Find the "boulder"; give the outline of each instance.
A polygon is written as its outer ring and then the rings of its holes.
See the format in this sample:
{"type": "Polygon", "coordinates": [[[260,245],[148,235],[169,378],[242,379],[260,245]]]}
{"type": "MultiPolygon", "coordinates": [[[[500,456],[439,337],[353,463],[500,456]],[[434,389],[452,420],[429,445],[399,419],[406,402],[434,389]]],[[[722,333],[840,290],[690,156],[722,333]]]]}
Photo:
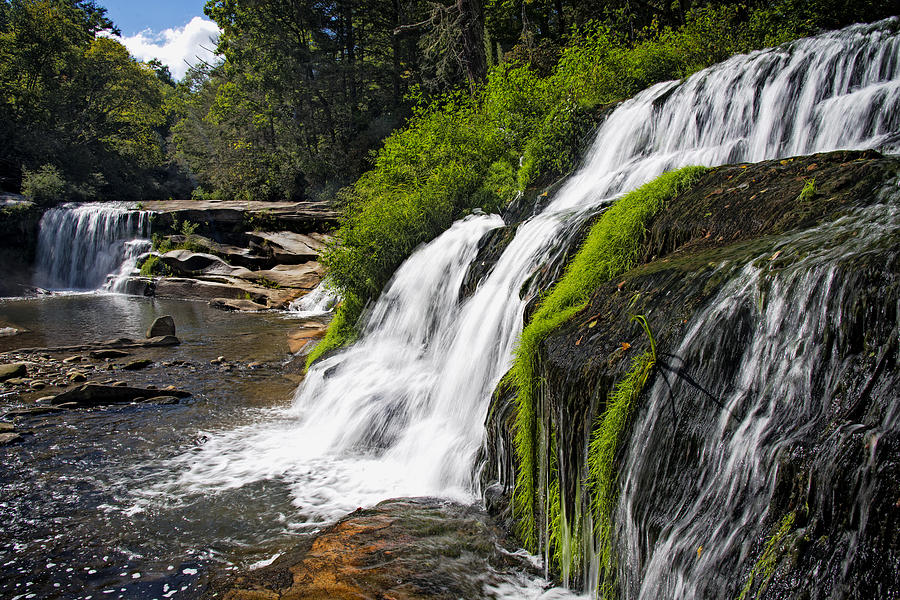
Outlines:
{"type": "Polygon", "coordinates": [[[220,258],[214,255],[205,253],[196,253],[186,250],[173,250],[160,256],[160,260],[177,274],[184,275],[219,275],[240,277],[250,271],[243,267],[233,267],[220,258]]]}
{"type": "Polygon", "coordinates": [[[308,290],[315,288],[320,282],[324,274],[324,268],[319,262],[312,261],[301,264],[295,265],[278,265],[271,269],[248,273],[243,278],[267,287],[272,286],[284,288],[297,288],[308,290]]]}
{"type": "Polygon", "coordinates": [[[27,375],[27,365],[24,363],[12,363],[8,364],[0,365],[0,381],[4,381],[15,378],[20,378],[27,375]]]}
{"type": "Polygon", "coordinates": [[[169,389],[163,390],[156,390],[123,386],[111,386],[96,384],[85,384],[57,395],[50,403],[55,406],[66,405],[74,405],[80,408],[88,408],[137,401],[141,399],[151,399],[162,396],[171,396],[182,398],[192,396],[189,392],[169,389]]]}
{"type": "MultiPolygon", "coordinates": [[[[275,263],[271,257],[256,255],[251,249],[218,242],[197,234],[193,234],[190,239],[191,246],[202,248],[202,251],[219,257],[225,260],[228,264],[253,269],[268,268],[275,263]]],[[[184,235],[171,235],[166,237],[176,247],[188,241],[184,235]]]]}
{"type": "Polygon", "coordinates": [[[155,291],[155,285],[153,279],[148,277],[129,276],[118,279],[116,283],[115,291],[122,294],[138,296],[153,296],[155,291]]]}
{"type": "Polygon", "coordinates": [[[153,338],[161,336],[175,336],[176,332],[175,323],[173,317],[169,315],[167,315],[156,318],[146,332],[146,338],[153,338]]]}
{"type": "Polygon", "coordinates": [[[276,262],[280,264],[297,264],[317,260],[325,246],[323,242],[311,236],[286,231],[274,232],[267,232],[255,231],[248,234],[250,240],[270,249],[276,262]]]}

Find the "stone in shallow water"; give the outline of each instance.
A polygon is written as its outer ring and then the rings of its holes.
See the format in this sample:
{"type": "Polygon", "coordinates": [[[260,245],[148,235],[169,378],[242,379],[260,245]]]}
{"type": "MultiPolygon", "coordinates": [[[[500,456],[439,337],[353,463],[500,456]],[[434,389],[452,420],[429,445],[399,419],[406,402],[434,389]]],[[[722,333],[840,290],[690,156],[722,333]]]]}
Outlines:
{"type": "Polygon", "coordinates": [[[21,436],[17,433],[12,432],[8,433],[0,433],[0,446],[3,446],[14,443],[21,440],[21,436]]]}
{"type": "Polygon", "coordinates": [[[168,390],[162,391],[124,386],[107,386],[96,384],[86,384],[60,394],[52,400],[53,404],[59,406],[63,405],[82,408],[98,407],[112,404],[133,402],[162,396],[189,397],[190,393],[178,390],[168,390]]]}
{"type": "Polygon", "coordinates": [[[129,362],[122,367],[123,370],[139,370],[148,367],[153,364],[153,361],[149,359],[140,359],[129,362]]]}
{"type": "Polygon", "coordinates": [[[27,366],[23,363],[13,363],[11,364],[0,365],[0,381],[5,381],[14,378],[21,378],[27,374],[27,366]]]}
{"type": "Polygon", "coordinates": [[[95,350],[90,352],[89,356],[94,359],[121,358],[126,356],[130,353],[120,350],[114,349],[103,349],[101,350],[95,350]]]}
{"type": "Polygon", "coordinates": [[[146,338],[153,338],[161,336],[175,336],[176,332],[175,323],[173,317],[169,315],[165,315],[157,318],[148,329],[146,333],[146,338]]]}
{"type": "Polygon", "coordinates": [[[257,600],[267,598],[286,600],[389,598],[447,600],[484,598],[486,586],[504,579],[503,572],[530,571],[533,567],[509,551],[517,547],[484,512],[472,507],[431,498],[387,500],[370,509],[359,509],[279,558],[270,566],[248,572],[218,583],[220,595],[230,600],[257,600]]]}

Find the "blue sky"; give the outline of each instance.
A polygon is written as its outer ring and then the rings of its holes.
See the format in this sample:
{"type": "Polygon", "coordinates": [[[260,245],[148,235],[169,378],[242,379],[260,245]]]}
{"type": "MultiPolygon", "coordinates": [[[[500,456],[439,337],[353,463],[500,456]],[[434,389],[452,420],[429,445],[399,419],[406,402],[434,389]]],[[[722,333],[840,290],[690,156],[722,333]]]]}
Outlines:
{"type": "Polygon", "coordinates": [[[215,61],[212,51],[215,47],[213,39],[218,33],[218,27],[203,15],[204,0],[100,0],[99,4],[107,8],[107,14],[120,29],[122,33],[120,40],[137,59],[146,60],[157,58],[168,65],[176,80],[184,76],[189,64],[195,64],[198,60],[215,61]]]}

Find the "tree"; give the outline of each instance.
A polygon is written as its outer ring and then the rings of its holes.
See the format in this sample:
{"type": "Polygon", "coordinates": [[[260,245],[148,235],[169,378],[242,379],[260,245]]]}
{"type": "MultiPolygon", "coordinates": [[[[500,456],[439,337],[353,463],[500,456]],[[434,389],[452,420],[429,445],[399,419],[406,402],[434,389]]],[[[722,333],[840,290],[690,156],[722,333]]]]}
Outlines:
{"type": "Polygon", "coordinates": [[[98,33],[118,31],[94,2],[80,0],[14,0],[0,3],[0,146],[0,186],[18,190],[24,169],[35,173],[46,164],[55,167],[68,184],[67,196],[90,197],[112,192],[119,197],[141,197],[155,188],[149,173],[163,163],[164,87],[151,67],[132,59],[123,45],[98,33]]]}

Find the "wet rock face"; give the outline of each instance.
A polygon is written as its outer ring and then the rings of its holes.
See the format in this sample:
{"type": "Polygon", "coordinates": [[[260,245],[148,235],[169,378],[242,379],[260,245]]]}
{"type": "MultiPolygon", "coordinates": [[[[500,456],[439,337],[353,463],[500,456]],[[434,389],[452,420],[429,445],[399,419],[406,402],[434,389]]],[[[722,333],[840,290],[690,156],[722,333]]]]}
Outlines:
{"type": "MultiPolygon", "coordinates": [[[[714,169],[669,205],[647,228],[644,263],[598,289],[586,308],[544,341],[541,349],[542,427],[554,436],[567,514],[574,514],[579,482],[584,480],[586,448],[610,390],[627,373],[633,358],[650,347],[646,333],[629,319],[634,314],[646,315],[657,346],[659,365],[636,403],[635,415],[619,447],[620,482],[631,476],[628,509],[633,515],[632,544],[618,543],[633,569],[620,581],[622,597],[637,597],[658,542],[703,491],[701,484],[711,477],[702,462],[721,416],[715,401],[754,384],[743,382],[750,345],[761,340],[757,329],[771,311],[790,310],[808,300],[801,293],[785,306],[768,304],[795,263],[858,238],[852,230],[819,246],[813,241],[792,252],[789,243],[802,233],[885,202],[884,187],[898,175],[898,161],[872,153],[842,152],[714,169]],[[703,350],[691,359],[676,355],[693,321],[748,268],[762,271],[754,301],[702,326],[703,350]],[[662,373],[674,390],[653,414],[648,406],[652,384],[663,391],[662,373]],[[659,415],[654,427],[637,428],[649,414],[659,415]],[[814,194],[802,194],[814,177],[814,194]]],[[[900,325],[900,242],[882,237],[880,242],[808,270],[830,272],[827,316],[814,331],[781,331],[779,336],[797,336],[800,358],[814,351],[817,358],[795,396],[786,393],[775,405],[788,411],[770,426],[769,443],[780,445],[776,466],[753,464],[773,479],[759,496],[721,505],[720,518],[762,502],[757,520],[739,532],[743,550],[729,553],[700,540],[685,554],[669,547],[666,571],[690,573],[701,597],[738,597],[747,585],[745,598],[867,598],[900,595],[900,481],[897,360],[900,325]],[[701,573],[701,558],[716,565],[701,573]]],[[[510,492],[516,463],[510,458],[514,411],[511,395],[499,389],[489,419],[484,488],[510,492]]],[[[747,417],[762,413],[738,403],[727,436],[747,417]]],[[[499,515],[508,509],[501,494],[493,494],[491,504],[499,515]]],[[[749,399],[764,392],[752,389],[746,392],[749,399]]],[[[710,521],[708,531],[723,525],[710,521]]]]}
{"type": "Polygon", "coordinates": [[[485,586],[497,582],[505,571],[526,568],[521,559],[504,552],[503,548],[516,548],[487,515],[473,508],[433,499],[416,498],[385,501],[370,509],[359,509],[276,561],[273,565],[219,583],[219,596],[232,600],[280,599],[287,600],[386,598],[453,600],[460,598],[472,599],[485,597],[485,586]]]}

